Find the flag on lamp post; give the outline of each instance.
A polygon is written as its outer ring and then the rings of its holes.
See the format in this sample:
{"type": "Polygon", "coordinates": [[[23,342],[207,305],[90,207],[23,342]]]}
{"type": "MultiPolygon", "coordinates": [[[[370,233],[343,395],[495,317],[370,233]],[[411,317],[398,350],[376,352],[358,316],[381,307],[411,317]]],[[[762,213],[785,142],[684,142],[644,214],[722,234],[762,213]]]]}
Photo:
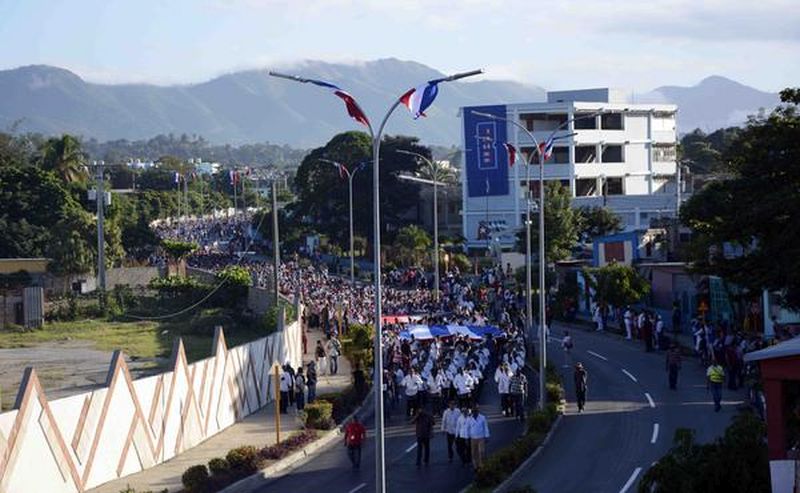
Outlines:
{"type": "Polygon", "coordinates": [[[539,143],[539,151],[542,156],[543,161],[547,161],[552,157],[554,144],[554,138],[550,137],[546,142],[539,143]]]}
{"type": "Polygon", "coordinates": [[[331,83],[319,80],[309,79],[304,80],[321,87],[327,88],[336,96],[343,100],[344,102],[349,116],[366,127],[370,126],[369,121],[367,117],[360,108],[353,96],[348,93],[337,86],[331,83]]]}
{"type": "Polygon", "coordinates": [[[504,146],[506,150],[508,155],[509,167],[512,169],[516,160],[517,151],[516,149],[512,144],[508,143],[504,143],[503,146],[504,146]]]}
{"type": "Polygon", "coordinates": [[[406,106],[412,114],[413,118],[417,119],[421,116],[426,116],[425,111],[433,102],[438,94],[438,83],[446,79],[436,79],[411,89],[400,97],[400,102],[406,106]]]}

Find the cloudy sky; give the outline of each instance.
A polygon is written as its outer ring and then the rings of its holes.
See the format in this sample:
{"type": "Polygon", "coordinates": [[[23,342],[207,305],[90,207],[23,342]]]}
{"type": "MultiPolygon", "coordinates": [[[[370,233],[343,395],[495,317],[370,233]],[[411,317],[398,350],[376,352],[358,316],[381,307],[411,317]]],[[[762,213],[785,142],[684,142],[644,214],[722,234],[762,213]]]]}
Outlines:
{"type": "Polygon", "coordinates": [[[90,81],[172,83],[199,82],[235,69],[273,67],[304,59],[353,62],[389,57],[418,61],[443,71],[485,68],[490,78],[514,79],[552,89],[593,86],[611,86],[644,91],[660,85],[692,85],[710,74],[723,75],[766,91],[800,84],[800,4],[797,0],[615,0],[563,0],[544,2],[537,0],[86,0],[68,2],[52,0],[0,0],[0,69],[38,63],[67,67],[90,81]]]}

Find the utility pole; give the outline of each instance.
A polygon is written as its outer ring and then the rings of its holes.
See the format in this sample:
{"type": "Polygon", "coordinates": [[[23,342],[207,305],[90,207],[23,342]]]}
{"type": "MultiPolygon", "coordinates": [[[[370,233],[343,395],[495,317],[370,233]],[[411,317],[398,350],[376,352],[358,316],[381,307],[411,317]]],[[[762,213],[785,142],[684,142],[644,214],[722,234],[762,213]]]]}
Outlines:
{"type": "Polygon", "coordinates": [[[104,234],[104,205],[105,199],[103,167],[104,169],[104,161],[94,161],[93,164],[96,169],[96,195],[97,217],[97,249],[98,253],[97,260],[97,287],[99,293],[101,308],[105,305],[106,275],[105,269],[104,234]]]}
{"type": "Polygon", "coordinates": [[[278,220],[277,197],[277,176],[272,179],[272,195],[273,229],[273,240],[274,274],[274,297],[275,307],[279,307],[279,272],[280,262],[279,241],[278,220]]]}

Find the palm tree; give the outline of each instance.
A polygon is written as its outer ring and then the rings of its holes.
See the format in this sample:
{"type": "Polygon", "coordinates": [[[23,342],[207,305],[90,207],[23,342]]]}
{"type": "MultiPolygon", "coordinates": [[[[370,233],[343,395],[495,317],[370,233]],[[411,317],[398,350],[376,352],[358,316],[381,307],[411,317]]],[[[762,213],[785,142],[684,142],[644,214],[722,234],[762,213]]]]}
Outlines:
{"type": "Polygon", "coordinates": [[[88,178],[88,174],[86,170],[86,163],[87,157],[86,153],[82,150],[80,141],[76,138],[65,133],[61,138],[50,138],[43,145],[41,151],[41,163],[43,168],[55,172],[65,183],[84,182],[88,178]]]}

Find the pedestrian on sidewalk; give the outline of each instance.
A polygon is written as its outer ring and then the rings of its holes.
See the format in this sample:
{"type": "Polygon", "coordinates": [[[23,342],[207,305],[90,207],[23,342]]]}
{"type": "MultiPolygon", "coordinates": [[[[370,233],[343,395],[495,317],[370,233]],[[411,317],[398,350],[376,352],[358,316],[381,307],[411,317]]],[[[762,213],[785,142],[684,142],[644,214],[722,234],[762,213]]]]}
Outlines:
{"type": "Polygon", "coordinates": [[[456,433],[456,442],[458,454],[463,466],[471,463],[470,432],[471,421],[473,421],[469,408],[463,407],[457,420],[456,433]]]}
{"type": "Polygon", "coordinates": [[[581,362],[578,362],[575,366],[574,375],[573,375],[576,394],[576,399],[579,412],[583,411],[585,406],[587,390],[588,388],[588,374],[581,362]]]}
{"type": "Polygon", "coordinates": [[[316,365],[320,376],[325,374],[325,369],[326,353],[321,340],[317,340],[315,351],[316,365]]]}
{"type": "Polygon", "coordinates": [[[483,465],[485,453],[485,442],[489,439],[490,434],[486,417],[480,413],[477,403],[473,408],[472,413],[472,418],[469,422],[469,428],[470,444],[473,468],[476,470],[483,465]]]}
{"type": "Polygon", "coordinates": [[[420,407],[412,421],[416,425],[415,429],[417,442],[417,446],[416,465],[419,467],[423,458],[426,466],[429,464],[430,454],[430,440],[432,436],[435,422],[433,417],[425,408],[420,407]]]}
{"type": "Polygon", "coordinates": [[[360,467],[362,445],[366,437],[366,429],[360,422],[356,414],[354,415],[350,422],[345,428],[344,432],[345,444],[347,448],[349,458],[352,464],[353,469],[359,469],[360,467]]]}
{"type": "Polygon", "coordinates": [[[313,360],[308,363],[307,367],[308,367],[306,375],[307,397],[307,402],[310,403],[315,401],[316,396],[317,374],[316,368],[316,364],[313,360]]]}
{"type": "Polygon", "coordinates": [[[511,380],[510,385],[510,394],[512,399],[514,410],[514,414],[517,419],[521,421],[525,420],[524,404],[528,386],[527,378],[524,374],[521,368],[518,368],[511,380]]]}
{"type": "Polygon", "coordinates": [[[445,434],[447,442],[448,461],[452,462],[454,454],[454,445],[456,440],[458,420],[461,415],[461,411],[457,408],[454,400],[450,400],[448,404],[448,408],[443,412],[442,419],[441,429],[445,434]]]}
{"type": "Polygon", "coordinates": [[[280,399],[279,408],[281,414],[287,414],[289,403],[289,395],[293,388],[293,383],[291,375],[288,369],[288,365],[285,364],[280,375],[280,399]]]}
{"type": "Polygon", "coordinates": [[[564,354],[564,368],[569,368],[572,366],[572,362],[571,351],[574,345],[572,337],[569,333],[570,332],[565,330],[563,339],[562,340],[562,347],[564,354]]]}
{"type": "Polygon", "coordinates": [[[303,412],[305,404],[306,380],[302,366],[297,369],[297,372],[294,380],[295,402],[298,413],[303,412]]]}
{"type": "Polygon", "coordinates": [[[633,320],[634,315],[629,305],[625,311],[623,316],[626,333],[626,340],[632,340],[633,325],[634,321],[633,320]]]}
{"type": "Polygon", "coordinates": [[[668,351],[666,357],[666,368],[668,375],[669,388],[672,390],[676,389],[678,379],[678,375],[681,368],[682,357],[677,343],[673,342],[668,351]]]}
{"type": "Polygon", "coordinates": [[[723,384],[725,380],[725,372],[722,366],[714,358],[711,364],[708,368],[706,373],[707,379],[707,391],[710,390],[712,394],[714,402],[714,408],[715,412],[719,412],[721,408],[721,393],[723,384]]]}
{"type": "Polygon", "coordinates": [[[328,342],[328,346],[327,353],[329,359],[330,369],[330,374],[335,376],[338,372],[338,359],[341,354],[341,343],[335,335],[330,338],[328,342]]]}

